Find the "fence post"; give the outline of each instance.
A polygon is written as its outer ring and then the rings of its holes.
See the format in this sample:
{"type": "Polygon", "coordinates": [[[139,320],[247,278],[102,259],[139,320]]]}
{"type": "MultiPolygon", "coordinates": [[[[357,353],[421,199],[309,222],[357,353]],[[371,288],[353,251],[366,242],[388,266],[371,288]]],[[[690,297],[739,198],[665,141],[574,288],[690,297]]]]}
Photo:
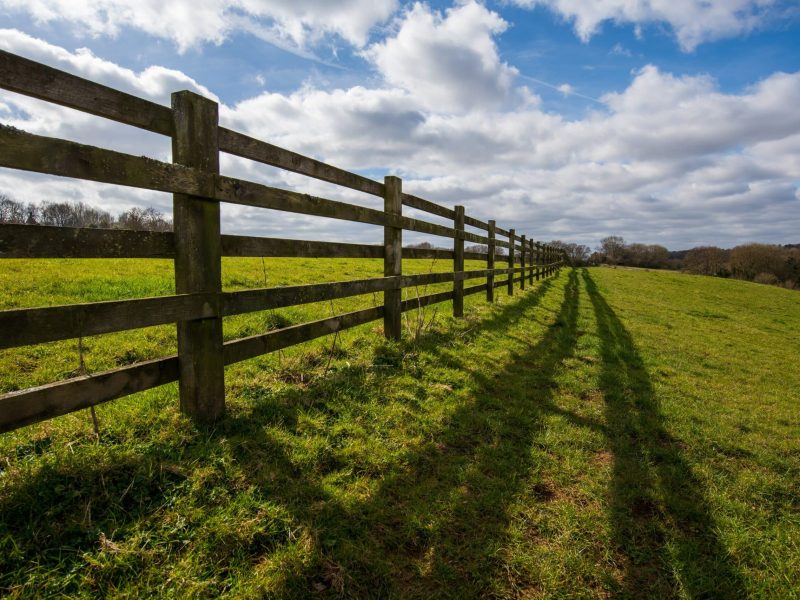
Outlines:
{"type": "Polygon", "coordinates": [[[464,286],[464,280],[458,277],[464,270],[464,239],[460,236],[464,231],[465,211],[463,206],[455,206],[455,214],[454,223],[456,231],[456,238],[454,238],[454,268],[455,276],[453,287],[453,317],[463,317],[463,306],[464,298],[463,294],[464,286]]]}
{"type": "MultiPolygon", "coordinates": [[[[402,272],[402,228],[393,226],[384,225],[384,276],[400,276],[402,272]]],[[[384,334],[387,339],[399,340],[401,336],[401,300],[402,290],[398,287],[394,289],[384,290],[384,334]]],[[[384,181],[384,211],[387,216],[395,215],[400,218],[402,211],[402,180],[395,176],[385,176],[384,181]]]]}
{"type": "Polygon", "coordinates": [[[514,275],[513,270],[515,267],[515,252],[514,248],[515,244],[515,229],[510,229],[508,238],[509,240],[508,266],[511,271],[508,276],[507,291],[509,296],[513,295],[513,285],[514,275]]]}
{"type": "MultiPolygon", "coordinates": [[[[488,234],[489,240],[488,244],[487,265],[487,269],[491,270],[495,269],[495,261],[496,245],[495,241],[496,237],[496,224],[495,220],[488,220],[488,234]]],[[[486,298],[488,302],[493,303],[494,301],[494,287],[495,277],[493,272],[487,276],[487,289],[486,298]]]]}
{"type": "Polygon", "coordinates": [[[548,261],[547,246],[543,244],[542,249],[542,262],[543,266],[542,271],[542,278],[545,279],[548,277],[548,261]]]}
{"type": "Polygon", "coordinates": [[[542,246],[540,242],[536,242],[535,247],[536,245],[536,281],[539,282],[541,278],[542,272],[542,266],[541,268],[542,260],[542,246]]]}
{"type": "MultiPolygon", "coordinates": [[[[181,411],[200,423],[209,423],[221,417],[225,411],[222,319],[219,315],[219,306],[215,301],[216,317],[177,322],[180,406],[181,411]]],[[[174,264],[176,294],[206,293],[219,295],[221,291],[221,246],[219,201],[182,194],[173,194],[173,207],[175,255],[174,264]]],[[[218,105],[212,101],[189,91],[182,91],[171,94],[174,133],[172,140],[173,162],[210,173],[219,173],[218,128],[218,105]]]]}
{"type": "Polygon", "coordinates": [[[534,255],[535,250],[534,249],[534,242],[531,238],[529,241],[529,253],[530,257],[529,276],[529,282],[530,286],[533,286],[534,278],[534,264],[535,260],[534,255]]]}
{"type": "Polygon", "coordinates": [[[545,277],[549,277],[551,273],[550,268],[550,260],[551,256],[550,249],[549,245],[545,245],[545,277]]]}
{"type": "Polygon", "coordinates": [[[520,288],[521,290],[525,290],[525,284],[526,274],[525,270],[526,264],[526,255],[527,251],[526,236],[522,234],[521,239],[521,245],[520,264],[522,269],[521,273],[520,288]]]}

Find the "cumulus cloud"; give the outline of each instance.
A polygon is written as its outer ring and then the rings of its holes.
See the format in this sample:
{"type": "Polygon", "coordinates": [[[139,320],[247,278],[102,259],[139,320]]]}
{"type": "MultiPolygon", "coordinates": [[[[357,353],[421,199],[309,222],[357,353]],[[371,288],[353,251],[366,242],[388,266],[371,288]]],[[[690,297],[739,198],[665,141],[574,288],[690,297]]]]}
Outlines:
{"type": "Polygon", "coordinates": [[[41,23],[68,22],[79,32],[91,35],[117,35],[121,29],[128,27],[135,28],[157,37],[172,41],[181,52],[202,43],[220,44],[235,31],[246,31],[274,43],[284,43],[303,48],[330,34],[336,35],[350,43],[360,47],[367,43],[370,30],[390,17],[396,9],[397,0],[269,0],[112,0],[92,0],[77,2],[73,0],[1,0],[0,6],[27,14],[41,23]]]}
{"type": "Polygon", "coordinates": [[[623,0],[511,0],[514,4],[525,7],[545,6],[573,22],[576,32],[582,40],[586,41],[596,33],[604,21],[633,24],[637,30],[637,35],[641,35],[641,25],[653,23],[666,23],[672,28],[682,49],[690,51],[703,42],[735,36],[751,31],[771,16],[771,9],[779,4],[778,0],[658,0],[637,1],[623,0]]]}
{"type": "Polygon", "coordinates": [[[408,91],[421,104],[431,109],[441,111],[456,111],[503,104],[510,91],[518,70],[500,61],[494,38],[509,26],[500,16],[474,1],[469,1],[440,14],[424,4],[416,3],[399,19],[395,35],[371,46],[363,53],[377,68],[388,83],[408,91]]]}
{"type": "MultiPolygon", "coordinates": [[[[405,189],[448,205],[464,204],[471,215],[534,234],[539,239],[561,238],[592,244],[608,233],[620,234],[631,240],[663,244],[675,248],[711,243],[732,245],[746,240],[796,242],[800,221],[797,186],[800,169],[800,73],[776,73],[737,93],[723,93],[710,76],[677,76],[649,65],[634,73],[626,90],[603,97],[603,105],[574,120],[543,110],[537,102],[463,104],[457,96],[435,107],[427,102],[415,83],[394,83],[388,76],[381,86],[323,90],[307,85],[287,95],[268,91],[237,104],[219,108],[222,123],[265,140],[377,178],[388,171],[403,176],[405,189]]],[[[128,139],[109,134],[106,122],[90,117],[71,129],[67,119],[17,95],[0,94],[0,117],[20,128],[101,145],[124,144],[126,151],[163,157],[164,145],[128,127],[128,139]]],[[[65,69],[155,99],[166,100],[169,86],[190,87],[193,82],[180,73],[165,81],[146,76],[150,69],[135,73],[81,52],[70,52],[20,34],[2,36],[8,50],[21,53],[20,47],[65,69]]],[[[253,234],[379,242],[380,228],[226,206],[226,231],[253,234]]],[[[87,200],[118,211],[110,203],[151,203],[143,193],[90,183],[40,178],[0,170],[0,191],[8,190],[23,200],[39,200],[38,189],[52,195],[87,200]]],[[[230,157],[223,157],[223,172],[311,193],[378,207],[381,200],[230,157]]],[[[438,28],[454,14],[437,15],[426,10],[438,28]]],[[[155,205],[168,208],[170,197],[160,194],[155,205]]],[[[407,16],[391,39],[399,38],[407,16]]]]}

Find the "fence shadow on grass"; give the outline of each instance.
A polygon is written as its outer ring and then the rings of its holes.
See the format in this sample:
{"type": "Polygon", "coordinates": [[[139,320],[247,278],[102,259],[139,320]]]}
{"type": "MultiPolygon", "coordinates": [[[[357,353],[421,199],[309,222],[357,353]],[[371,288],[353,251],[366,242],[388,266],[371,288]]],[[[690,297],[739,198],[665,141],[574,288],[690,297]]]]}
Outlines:
{"type": "MultiPolygon", "coordinates": [[[[259,462],[251,476],[260,484],[269,485],[277,497],[297,518],[317,531],[316,555],[307,568],[293,574],[286,582],[286,593],[302,595],[332,583],[325,573],[333,568],[343,579],[344,595],[355,597],[457,597],[486,595],[502,563],[496,552],[505,537],[508,505],[528,474],[531,444],[540,426],[538,403],[546,404],[554,389],[553,380],[557,365],[574,351],[577,310],[578,281],[574,272],[569,275],[564,297],[555,321],[539,339],[531,340],[523,354],[514,354],[488,379],[446,348],[450,340],[435,332],[409,344],[409,349],[434,355],[441,363],[460,370],[470,391],[468,400],[448,416],[443,426],[425,432],[426,440],[412,445],[399,462],[378,475],[384,480],[366,501],[345,506],[331,497],[315,478],[298,473],[281,483],[274,482],[274,470],[269,473],[270,483],[258,475],[259,462]]],[[[531,318],[531,312],[552,289],[549,281],[495,310],[492,316],[475,324],[474,336],[483,333],[505,335],[520,319],[531,318]]],[[[263,437],[256,447],[272,446],[270,461],[278,461],[279,471],[292,475],[291,462],[279,445],[263,437]]],[[[247,419],[260,420],[258,410],[247,419]]],[[[251,461],[245,456],[239,457],[242,464],[251,461]]]]}
{"type": "Polygon", "coordinates": [[[668,431],[644,363],[629,332],[603,297],[588,271],[584,269],[581,275],[596,318],[602,364],[600,382],[606,405],[606,433],[614,458],[610,513],[616,545],[625,555],[622,597],[663,598],[685,595],[691,598],[739,598],[745,595],[742,579],[717,535],[709,504],[703,493],[703,487],[682,455],[680,444],[668,431]]]}
{"type": "MultiPolygon", "coordinates": [[[[412,444],[401,461],[372,476],[383,480],[365,501],[345,504],[330,495],[321,476],[349,466],[332,455],[319,469],[298,468],[283,440],[275,439],[263,426],[278,423],[292,431],[297,424],[299,411],[308,406],[334,411],[326,399],[336,387],[377,385],[357,368],[347,368],[305,388],[276,392],[252,389],[253,407],[246,415],[226,417],[211,433],[200,430],[181,442],[151,444],[141,454],[118,463],[84,464],[78,469],[43,468],[0,502],[4,533],[15,539],[19,552],[5,556],[5,567],[19,569],[34,561],[66,573],[81,569],[85,553],[98,549],[98,531],[123,531],[145,521],[186,492],[186,473],[163,466],[189,460],[201,467],[208,458],[229,450],[247,485],[255,487],[261,497],[281,506],[314,535],[313,555],[304,568],[285,574],[284,593],[291,596],[339,592],[355,597],[394,596],[438,597],[489,594],[491,581],[503,564],[495,551],[502,545],[508,523],[507,508],[530,470],[530,448],[555,389],[554,377],[560,363],[575,351],[579,283],[575,270],[568,277],[556,319],[541,336],[532,337],[522,353],[514,354],[489,378],[446,349],[450,337],[434,331],[405,346],[431,354],[463,372],[470,397],[440,425],[426,432],[426,440],[412,444]],[[91,500],[91,525],[87,524],[87,500],[91,500]]],[[[475,323],[472,335],[491,334],[505,335],[555,289],[549,280],[496,308],[490,317],[475,323]]],[[[241,548],[235,544],[207,544],[208,559],[226,569],[254,563],[287,542],[283,533],[273,539],[241,548]]],[[[90,580],[96,585],[121,585],[141,565],[95,566],[90,580]]],[[[174,553],[186,552],[185,532],[176,532],[174,553]]],[[[207,499],[209,507],[234,501],[233,495],[207,499]]],[[[207,592],[224,592],[218,581],[207,592]]],[[[77,593],[76,580],[64,591],[77,593]]],[[[6,578],[2,586],[21,582],[6,578]]]]}

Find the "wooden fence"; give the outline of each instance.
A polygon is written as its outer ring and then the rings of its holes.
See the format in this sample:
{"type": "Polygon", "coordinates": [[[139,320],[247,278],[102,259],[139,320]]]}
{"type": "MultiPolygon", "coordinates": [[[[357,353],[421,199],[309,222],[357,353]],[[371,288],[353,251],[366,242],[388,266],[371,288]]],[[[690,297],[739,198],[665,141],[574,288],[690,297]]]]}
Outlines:
{"type": "Polygon", "coordinates": [[[386,337],[401,337],[401,312],[452,299],[454,316],[462,316],[464,296],[484,292],[491,303],[496,287],[507,286],[507,293],[554,273],[565,259],[557,249],[466,215],[462,206],[451,209],[403,192],[401,179],[389,175],[381,183],[219,126],[217,103],[186,90],[173,93],[171,108],[142,99],[0,50],[0,87],[172,138],[172,164],[68,141],[35,135],[0,124],[0,167],[174,193],[174,233],[0,224],[0,258],[174,258],[176,294],[170,296],[0,311],[0,349],[173,323],[177,324],[178,354],[6,394],[0,396],[0,431],[7,431],[178,380],[181,409],[200,422],[214,421],[224,412],[224,366],[382,318],[386,337]],[[384,258],[384,278],[225,292],[221,291],[221,256],[384,258]],[[220,235],[220,202],[225,202],[382,226],[384,245],[375,245],[220,235]],[[223,343],[222,320],[226,316],[358,295],[383,291],[384,305],[272,331],[223,343]],[[384,198],[382,210],[321,198],[219,175],[220,151],[384,198]],[[453,272],[402,275],[402,258],[453,259],[453,272]],[[454,239],[453,250],[402,248],[402,232],[406,230],[454,239]],[[453,290],[402,301],[402,288],[452,281],[453,290]],[[450,227],[402,215],[403,205],[453,221],[450,227]],[[487,269],[464,271],[464,259],[487,260],[487,269]],[[488,246],[487,254],[464,252],[465,241],[488,246]],[[464,281],[486,277],[487,283],[464,288],[464,281]],[[507,249],[507,256],[495,256],[498,246],[507,249]],[[505,268],[495,267],[496,258],[508,262],[505,268]]]}

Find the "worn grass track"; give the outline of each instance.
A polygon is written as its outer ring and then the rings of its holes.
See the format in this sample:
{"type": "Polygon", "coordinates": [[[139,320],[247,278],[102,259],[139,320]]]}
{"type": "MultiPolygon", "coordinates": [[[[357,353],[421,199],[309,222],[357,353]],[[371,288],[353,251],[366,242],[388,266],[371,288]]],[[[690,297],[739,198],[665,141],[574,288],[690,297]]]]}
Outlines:
{"type": "MultiPolygon", "coordinates": [[[[800,392],[800,295],[784,290],[740,282],[634,270],[572,270],[491,307],[474,297],[467,301],[467,319],[454,322],[443,304],[432,327],[398,345],[381,341],[373,325],[344,333],[328,366],[329,339],[228,369],[229,416],[212,429],[197,429],[178,414],[174,385],[102,406],[100,441],[94,439],[88,414],[65,417],[0,438],[0,589],[14,597],[54,596],[293,597],[797,597],[800,593],[800,392]]],[[[0,354],[2,380],[13,384],[15,359],[35,360],[28,349],[0,354]]],[[[142,286],[156,286],[161,275],[141,273],[142,286]]],[[[41,356],[58,356],[62,346],[46,345],[41,356]]]]}

